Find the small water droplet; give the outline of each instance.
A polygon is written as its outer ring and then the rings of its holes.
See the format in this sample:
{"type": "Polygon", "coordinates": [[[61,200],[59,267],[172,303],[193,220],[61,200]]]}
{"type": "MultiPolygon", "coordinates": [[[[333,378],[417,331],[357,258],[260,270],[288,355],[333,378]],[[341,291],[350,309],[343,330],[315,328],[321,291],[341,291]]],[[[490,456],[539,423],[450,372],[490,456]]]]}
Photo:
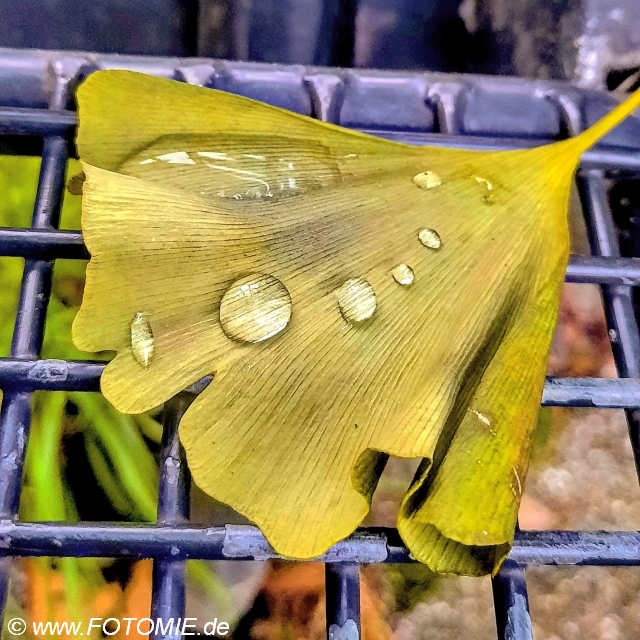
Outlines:
{"type": "Polygon", "coordinates": [[[480,184],[484,184],[487,190],[489,191],[493,190],[493,185],[491,182],[484,178],[479,176],[474,176],[474,179],[480,184]]]}
{"type": "Polygon", "coordinates": [[[346,281],[337,291],[338,302],[340,310],[345,320],[352,324],[362,322],[372,317],[375,311],[377,302],[375,292],[370,283],[365,278],[354,278],[346,281]]]}
{"type": "Polygon", "coordinates": [[[392,275],[394,279],[398,284],[403,285],[410,285],[414,282],[415,276],[413,269],[407,264],[401,263],[396,266],[392,271],[392,275]]]}
{"type": "Polygon", "coordinates": [[[421,172],[414,176],[413,181],[415,185],[421,188],[426,190],[434,188],[441,185],[442,181],[439,175],[431,171],[427,171],[425,172],[421,172]]]}
{"type": "Polygon", "coordinates": [[[222,298],[220,305],[220,321],[223,331],[229,338],[244,342],[257,343],[265,340],[281,332],[290,321],[292,310],[291,298],[284,284],[272,275],[252,274],[234,282],[222,298]]]}
{"type": "Polygon", "coordinates": [[[421,243],[426,247],[431,249],[436,250],[440,248],[442,243],[441,239],[438,233],[433,229],[428,228],[424,228],[419,232],[418,236],[421,243]]]}
{"type": "Polygon", "coordinates": [[[482,197],[482,201],[485,205],[490,206],[494,204],[495,204],[495,200],[494,195],[490,193],[482,197]]]}
{"type": "Polygon", "coordinates": [[[618,338],[618,334],[616,330],[614,329],[610,329],[608,332],[609,337],[612,343],[613,342],[617,342],[618,338]]]}
{"type": "Polygon", "coordinates": [[[147,369],[153,358],[155,348],[154,343],[154,339],[150,324],[151,313],[147,312],[138,312],[135,317],[130,326],[132,351],[134,357],[139,364],[147,369]]]}

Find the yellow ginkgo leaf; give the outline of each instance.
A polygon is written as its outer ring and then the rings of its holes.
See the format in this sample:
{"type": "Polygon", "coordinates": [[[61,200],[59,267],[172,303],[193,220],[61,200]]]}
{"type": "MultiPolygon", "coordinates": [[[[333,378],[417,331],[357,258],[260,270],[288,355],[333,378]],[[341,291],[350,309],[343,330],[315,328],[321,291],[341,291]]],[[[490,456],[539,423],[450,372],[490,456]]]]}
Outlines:
{"type": "Polygon", "coordinates": [[[74,343],[89,351],[116,350],[102,377],[103,394],[122,412],[144,412],[210,373],[215,379],[186,412],[179,429],[196,484],[256,522],[279,553],[296,558],[315,557],[352,532],[363,519],[388,455],[424,459],[398,515],[398,529],[414,556],[436,571],[478,575],[496,570],[510,549],[528,461],[529,441],[536,419],[569,248],[567,217],[569,189],[580,154],[640,103],[639,93],[585,133],[570,140],[526,151],[492,152],[413,147],[359,134],[233,95],[122,71],[94,73],[80,88],[78,146],[86,177],[83,189],[83,233],[91,255],[83,304],[74,324],[74,343]]]}

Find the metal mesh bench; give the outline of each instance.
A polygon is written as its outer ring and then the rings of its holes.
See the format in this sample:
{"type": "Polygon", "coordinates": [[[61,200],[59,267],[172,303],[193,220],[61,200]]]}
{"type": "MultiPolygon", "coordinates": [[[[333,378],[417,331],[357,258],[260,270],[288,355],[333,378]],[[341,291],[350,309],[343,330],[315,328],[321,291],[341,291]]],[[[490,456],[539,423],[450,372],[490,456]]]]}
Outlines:
{"type": "MultiPolygon", "coordinates": [[[[583,91],[561,83],[423,73],[393,73],[263,65],[195,59],[166,59],[0,49],[0,154],[42,155],[42,163],[31,228],[25,229],[0,228],[0,256],[24,257],[25,263],[10,356],[0,359],[0,387],[3,391],[0,428],[0,608],[6,599],[8,577],[7,564],[11,556],[98,556],[154,559],[152,618],[180,618],[185,612],[185,559],[260,561],[277,557],[256,526],[193,527],[188,524],[189,476],[176,433],[180,417],[198,391],[197,384],[167,403],[161,454],[158,513],[156,525],[133,525],[122,523],[30,523],[17,521],[24,457],[29,431],[32,395],[35,390],[98,391],[103,363],[39,359],[55,259],[88,260],[80,231],[57,231],[67,159],[74,154],[75,117],[73,91],[79,80],[97,68],[126,68],[238,93],[319,118],[407,143],[503,149],[532,146],[578,133],[614,104],[607,94],[583,91]],[[179,469],[178,479],[167,476],[169,467],[179,469]]],[[[640,338],[632,297],[633,287],[640,285],[640,260],[620,256],[617,233],[609,206],[605,179],[614,174],[640,174],[640,121],[627,121],[586,154],[576,179],[593,256],[574,256],[569,265],[566,281],[600,284],[619,379],[548,379],[543,398],[544,406],[625,408],[636,466],[640,470],[640,338]]],[[[492,583],[499,638],[522,640],[532,637],[524,572],[528,565],[640,565],[640,533],[588,531],[517,531],[514,550],[492,583]]],[[[395,529],[363,528],[319,558],[326,563],[327,630],[353,620],[359,630],[359,563],[412,562],[395,529]]]]}

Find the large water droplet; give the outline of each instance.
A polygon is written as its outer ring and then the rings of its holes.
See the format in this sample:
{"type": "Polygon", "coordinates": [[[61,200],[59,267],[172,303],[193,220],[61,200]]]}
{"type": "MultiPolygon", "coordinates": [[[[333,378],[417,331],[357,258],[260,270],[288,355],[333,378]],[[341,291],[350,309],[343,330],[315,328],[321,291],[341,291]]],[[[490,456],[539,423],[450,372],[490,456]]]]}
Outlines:
{"type": "Polygon", "coordinates": [[[442,243],[441,239],[438,233],[433,229],[428,228],[424,228],[419,232],[418,236],[421,243],[426,247],[431,249],[436,250],[440,248],[442,243]]]}
{"type": "Polygon", "coordinates": [[[414,176],[413,181],[415,185],[421,188],[426,190],[434,188],[441,185],[442,181],[439,175],[431,171],[427,171],[425,172],[421,172],[414,176]]]}
{"type": "Polygon", "coordinates": [[[410,285],[414,282],[415,276],[413,269],[407,264],[401,263],[396,266],[392,271],[392,275],[394,279],[398,284],[403,285],[410,285]]]}
{"type": "Polygon", "coordinates": [[[229,338],[240,341],[254,343],[263,341],[281,332],[290,321],[292,310],[291,298],[287,289],[281,281],[270,275],[252,274],[234,282],[222,298],[220,305],[220,321],[223,331],[229,338]]]}
{"type": "Polygon", "coordinates": [[[147,312],[138,312],[135,317],[130,326],[132,351],[134,357],[139,364],[145,368],[149,366],[153,358],[155,348],[153,335],[150,324],[151,313],[147,312]]]}
{"type": "Polygon", "coordinates": [[[362,322],[370,318],[375,311],[377,302],[375,292],[373,288],[369,282],[363,278],[348,279],[337,291],[338,302],[340,310],[345,320],[353,324],[362,322]]]}

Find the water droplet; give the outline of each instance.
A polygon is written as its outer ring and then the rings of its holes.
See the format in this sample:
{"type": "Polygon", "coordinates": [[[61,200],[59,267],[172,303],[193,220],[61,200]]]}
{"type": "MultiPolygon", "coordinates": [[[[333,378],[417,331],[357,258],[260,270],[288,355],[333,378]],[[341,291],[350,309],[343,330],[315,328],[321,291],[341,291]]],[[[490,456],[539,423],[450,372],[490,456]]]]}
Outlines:
{"type": "Polygon", "coordinates": [[[433,229],[428,228],[424,228],[419,232],[418,236],[421,243],[426,247],[431,249],[436,250],[440,248],[442,243],[441,239],[438,233],[433,229]]]}
{"type": "Polygon", "coordinates": [[[220,305],[220,321],[223,331],[229,338],[240,341],[254,343],[263,341],[281,332],[290,321],[292,310],[291,298],[284,284],[272,275],[252,274],[234,282],[222,298],[220,305]]]}
{"type": "Polygon", "coordinates": [[[493,186],[491,182],[484,178],[478,176],[474,176],[474,179],[480,184],[484,184],[487,190],[489,191],[493,190],[493,186]]]}
{"type": "Polygon", "coordinates": [[[130,326],[132,351],[134,357],[139,364],[147,369],[153,358],[155,348],[154,343],[154,339],[150,324],[151,313],[147,312],[138,312],[135,317],[130,326]]]}
{"type": "Polygon", "coordinates": [[[413,269],[407,264],[401,263],[396,266],[392,271],[392,275],[394,279],[398,284],[403,285],[410,285],[414,282],[415,276],[413,269]]]}
{"type": "Polygon", "coordinates": [[[493,195],[494,194],[488,194],[482,197],[482,201],[485,205],[490,206],[494,204],[495,204],[495,199],[493,195]]]}
{"type": "Polygon", "coordinates": [[[350,323],[359,323],[371,318],[375,311],[377,302],[375,292],[373,288],[369,282],[363,278],[354,278],[346,281],[337,291],[338,302],[340,310],[344,318],[350,323]]]}
{"type": "Polygon", "coordinates": [[[608,333],[609,337],[612,342],[617,342],[618,338],[618,332],[614,329],[609,329],[608,333]]]}
{"type": "Polygon", "coordinates": [[[431,171],[427,171],[425,172],[421,172],[414,176],[413,181],[415,185],[423,189],[427,190],[441,185],[442,181],[439,175],[431,171]]]}

